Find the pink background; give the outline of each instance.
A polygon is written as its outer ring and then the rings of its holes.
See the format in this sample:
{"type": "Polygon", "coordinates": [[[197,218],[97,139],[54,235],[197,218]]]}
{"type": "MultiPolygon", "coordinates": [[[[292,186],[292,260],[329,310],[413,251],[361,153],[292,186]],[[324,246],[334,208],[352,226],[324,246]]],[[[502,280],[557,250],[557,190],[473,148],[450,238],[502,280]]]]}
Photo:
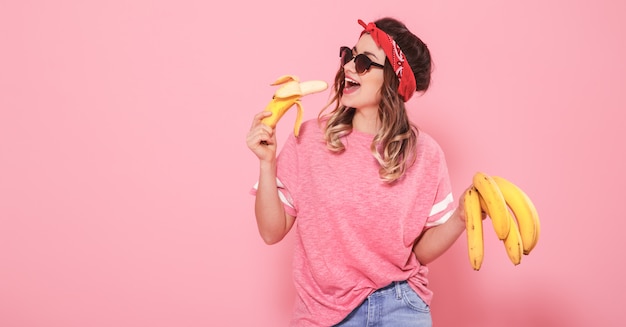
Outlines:
{"type": "MultiPolygon", "coordinates": [[[[436,293],[432,309],[435,326],[621,326],[625,318],[624,250],[624,121],[626,74],[626,7],[622,1],[411,1],[397,2],[369,1],[233,1],[87,1],[1,1],[0,6],[0,326],[108,326],[282,326],[286,322],[292,291],[290,276],[291,233],[281,244],[266,247],[257,234],[249,188],[257,179],[258,163],[244,143],[252,116],[264,107],[275,88],[268,84],[283,73],[331,81],[338,66],[337,47],[355,44],[360,29],[357,18],[369,21],[388,14],[401,19],[430,45],[436,67],[430,92],[408,103],[414,121],[438,139],[447,154],[456,197],[468,185],[475,170],[508,177],[532,196],[542,217],[542,238],[534,252],[514,268],[493,233],[486,233],[486,260],[480,272],[470,270],[464,235],[431,269],[431,286],[436,293]]],[[[304,98],[306,118],[315,117],[329,93],[304,98]]],[[[291,131],[296,111],[287,113],[278,129],[280,143],[291,131]]]]}

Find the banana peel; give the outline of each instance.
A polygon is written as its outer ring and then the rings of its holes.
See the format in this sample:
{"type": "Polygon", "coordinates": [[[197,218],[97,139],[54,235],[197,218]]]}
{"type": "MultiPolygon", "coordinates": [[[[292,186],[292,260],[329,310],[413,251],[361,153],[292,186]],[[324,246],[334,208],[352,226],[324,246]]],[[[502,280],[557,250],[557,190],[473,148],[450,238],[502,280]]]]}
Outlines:
{"type": "Polygon", "coordinates": [[[272,112],[272,115],[263,119],[262,123],[272,128],[274,128],[278,122],[289,109],[295,105],[297,109],[296,121],[294,127],[294,135],[299,137],[299,131],[303,116],[303,107],[300,99],[305,95],[322,92],[328,88],[328,84],[320,80],[314,80],[301,82],[297,76],[291,75],[283,75],[270,85],[275,86],[280,85],[273,95],[272,99],[264,110],[272,112]]]}

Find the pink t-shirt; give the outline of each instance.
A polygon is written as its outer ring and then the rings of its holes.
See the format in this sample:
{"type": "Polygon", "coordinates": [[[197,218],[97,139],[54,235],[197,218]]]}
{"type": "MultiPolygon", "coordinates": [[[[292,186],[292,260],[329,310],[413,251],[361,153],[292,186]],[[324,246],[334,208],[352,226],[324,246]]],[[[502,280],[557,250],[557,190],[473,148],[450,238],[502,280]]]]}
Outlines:
{"type": "Polygon", "coordinates": [[[432,300],[432,291],[428,289],[427,267],[420,264],[412,252],[414,241],[424,229],[443,223],[451,216],[455,208],[444,154],[436,141],[421,130],[418,135],[417,161],[406,173],[404,177],[391,185],[380,180],[378,163],[369,150],[373,136],[355,131],[343,138],[345,152],[335,153],[328,150],[316,120],[310,120],[302,124],[299,138],[290,135],[277,159],[277,174],[280,195],[287,212],[297,218],[294,225],[296,236],[293,264],[293,277],[297,294],[292,326],[330,326],[341,321],[372,292],[393,282],[407,280],[409,284],[428,305],[432,300]]]}

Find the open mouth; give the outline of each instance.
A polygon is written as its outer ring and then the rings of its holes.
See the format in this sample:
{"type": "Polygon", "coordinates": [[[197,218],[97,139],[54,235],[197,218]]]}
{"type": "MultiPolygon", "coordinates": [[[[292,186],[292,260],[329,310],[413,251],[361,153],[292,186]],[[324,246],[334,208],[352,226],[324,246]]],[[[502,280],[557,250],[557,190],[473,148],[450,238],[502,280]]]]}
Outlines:
{"type": "Polygon", "coordinates": [[[345,78],[344,85],[344,91],[352,91],[361,86],[360,85],[358,82],[357,82],[349,78],[345,78]]]}

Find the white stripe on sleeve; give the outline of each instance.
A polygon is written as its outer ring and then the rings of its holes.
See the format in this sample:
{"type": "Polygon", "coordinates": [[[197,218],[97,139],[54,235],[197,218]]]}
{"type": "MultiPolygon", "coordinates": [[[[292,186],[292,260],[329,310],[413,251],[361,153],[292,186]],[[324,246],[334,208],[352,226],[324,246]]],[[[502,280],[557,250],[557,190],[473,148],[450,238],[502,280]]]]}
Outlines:
{"type": "MultiPolygon", "coordinates": [[[[441,213],[447,209],[449,205],[453,202],[453,198],[452,193],[449,193],[444,199],[437,203],[433,205],[429,217],[432,217],[441,213]]],[[[455,210],[451,210],[442,216],[438,220],[426,223],[425,227],[431,227],[443,224],[451,217],[455,210]]]]}
{"type": "Polygon", "coordinates": [[[444,215],[439,219],[435,221],[431,222],[427,222],[425,225],[425,227],[432,227],[443,224],[444,223],[453,215],[454,211],[455,210],[452,210],[450,211],[444,215]]]}
{"type": "MultiPolygon", "coordinates": [[[[288,192],[285,192],[280,189],[286,190],[286,189],[283,183],[277,178],[276,179],[278,190],[278,194],[280,199],[282,203],[290,207],[290,208],[294,208],[291,197],[289,195],[288,197],[288,192]]],[[[258,190],[258,180],[253,187],[256,190],[258,190]]]]}
{"type": "Polygon", "coordinates": [[[433,205],[433,206],[429,215],[429,216],[433,216],[443,211],[447,208],[449,204],[453,202],[453,198],[452,193],[449,193],[444,199],[437,203],[433,205]]]}

